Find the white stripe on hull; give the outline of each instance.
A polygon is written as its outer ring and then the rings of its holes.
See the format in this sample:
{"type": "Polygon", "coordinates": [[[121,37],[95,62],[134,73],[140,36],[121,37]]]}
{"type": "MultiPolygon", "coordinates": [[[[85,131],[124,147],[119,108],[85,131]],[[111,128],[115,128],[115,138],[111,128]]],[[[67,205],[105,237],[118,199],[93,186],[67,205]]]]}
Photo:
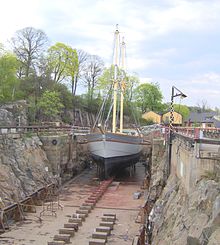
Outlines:
{"type": "Polygon", "coordinates": [[[118,142],[106,141],[95,141],[91,142],[88,142],[88,148],[91,153],[98,156],[105,158],[118,157],[123,156],[127,156],[137,154],[142,151],[142,146],[138,144],[122,143],[118,142]]]}

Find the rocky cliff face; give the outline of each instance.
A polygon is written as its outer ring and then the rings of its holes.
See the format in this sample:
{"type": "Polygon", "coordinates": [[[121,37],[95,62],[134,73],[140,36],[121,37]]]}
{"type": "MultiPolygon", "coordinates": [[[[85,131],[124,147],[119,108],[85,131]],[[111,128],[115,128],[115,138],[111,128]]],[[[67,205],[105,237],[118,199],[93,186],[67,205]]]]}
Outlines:
{"type": "Polygon", "coordinates": [[[149,217],[150,223],[150,227],[153,227],[152,234],[151,244],[158,245],[169,245],[173,244],[182,245],[215,245],[220,244],[220,182],[216,179],[210,179],[210,176],[203,177],[196,185],[193,192],[189,195],[187,195],[186,191],[178,178],[174,175],[169,177],[170,178],[166,181],[167,166],[166,161],[165,149],[160,141],[154,143],[152,158],[151,180],[149,192],[149,199],[156,204],[154,204],[149,217]]]}
{"type": "Polygon", "coordinates": [[[39,188],[44,186],[50,183],[53,179],[51,174],[47,170],[48,164],[48,160],[45,153],[41,147],[42,143],[37,136],[33,137],[22,136],[14,135],[1,135],[0,138],[0,201],[1,205],[9,205],[9,204],[25,197],[35,191],[39,188]]]}
{"type": "Polygon", "coordinates": [[[0,126],[16,126],[16,125],[20,126],[24,126],[28,124],[27,115],[28,106],[25,100],[21,100],[19,101],[13,102],[3,105],[0,106],[0,126]]]}
{"type": "Polygon", "coordinates": [[[161,244],[165,245],[172,244],[186,245],[184,244],[193,245],[206,244],[210,245],[219,244],[220,238],[220,183],[218,183],[213,180],[202,179],[197,185],[194,192],[190,196],[186,195],[185,191],[177,178],[173,176],[169,179],[165,188],[164,189],[162,194],[154,206],[152,214],[154,227],[153,232],[153,244],[161,244]]]}

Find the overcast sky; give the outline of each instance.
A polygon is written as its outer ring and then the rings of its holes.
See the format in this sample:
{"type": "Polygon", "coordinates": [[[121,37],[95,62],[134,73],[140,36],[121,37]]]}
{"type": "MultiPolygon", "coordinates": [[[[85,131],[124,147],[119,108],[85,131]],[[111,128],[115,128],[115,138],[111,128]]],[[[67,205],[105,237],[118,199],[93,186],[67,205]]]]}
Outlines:
{"type": "MultiPolygon", "coordinates": [[[[15,31],[30,26],[44,31],[50,40],[51,45],[57,42],[62,42],[77,48],[102,57],[106,64],[111,64],[115,25],[119,23],[119,30],[125,38],[127,49],[127,64],[130,74],[137,73],[142,82],[158,82],[163,93],[165,102],[170,101],[172,84],[189,96],[180,102],[183,104],[192,105],[202,104],[203,100],[211,107],[220,106],[220,0],[61,0],[0,0],[0,42],[4,44],[13,36],[15,31]]],[[[179,103],[179,97],[174,102],[179,103]]]]}

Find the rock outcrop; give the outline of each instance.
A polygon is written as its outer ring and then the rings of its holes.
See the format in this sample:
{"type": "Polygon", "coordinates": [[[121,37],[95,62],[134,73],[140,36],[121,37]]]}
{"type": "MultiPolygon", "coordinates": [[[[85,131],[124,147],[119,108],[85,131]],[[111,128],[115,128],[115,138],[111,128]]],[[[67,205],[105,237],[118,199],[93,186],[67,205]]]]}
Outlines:
{"type": "Polygon", "coordinates": [[[40,188],[52,182],[53,178],[51,174],[47,171],[48,167],[48,160],[45,153],[41,147],[42,143],[37,136],[31,137],[15,135],[1,135],[0,138],[0,191],[1,205],[8,205],[18,200],[22,199],[35,191],[40,188]]]}
{"type": "Polygon", "coordinates": [[[0,126],[15,126],[16,124],[16,120],[14,118],[13,114],[10,112],[4,109],[0,109],[0,126]]]}
{"type": "Polygon", "coordinates": [[[160,140],[154,141],[152,158],[151,181],[149,191],[149,201],[155,202],[148,218],[148,224],[152,233],[151,244],[158,245],[169,245],[173,244],[182,245],[215,245],[219,244],[220,238],[220,183],[218,179],[208,178],[211,176],[203,176],[197,183],[190,195],[187,192],[181,181],[173,174],[166,181],[167,171],[167,160],[165,148],[160,140]]]}
{"type": "Polygon", "coordinates": [[[169,179],[165,188],[164,189],[162,194],[155,204],[152,212],[153,226],[153,244],[161,244],[165,245],[172,244],[187,245],[202,244],[217,245],[220,240],[220,233],[218,233],[220,226],[220,183],[218,183],[213,180],[202,179],[197,185],[194,192],[189,197],[185,191],[179,180],[175,176],[169,177],[169,179]]]}
{"type": "Polygon", "coordinates": [[[28,125],[27,113],[28,107],[27,103],[25,100],[21,100],[19,101],[13,102],[6,104],[0,106],[0,126],[14,126],[18,125],[19,126],[23,126],[28,125]]]}

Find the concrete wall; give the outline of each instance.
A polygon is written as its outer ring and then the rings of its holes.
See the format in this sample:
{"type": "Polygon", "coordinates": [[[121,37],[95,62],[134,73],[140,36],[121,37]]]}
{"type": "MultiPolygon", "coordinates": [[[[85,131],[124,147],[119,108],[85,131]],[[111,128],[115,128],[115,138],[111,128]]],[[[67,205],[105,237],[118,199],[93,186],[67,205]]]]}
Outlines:
{"type": "Polygon", "coordinates": [[[62,166],[63,165],[67,164],[69,159],[69,136],[67,135],[49,135],[47,136],[40,136],[40,138],[43,144],[43,148],[45,151],[47,155],[47,157],[50,163],[50,170],[56,175],[60,175],[61,170],[62,166]]]}
{"type": "Polygon", "coordinates": [[[44,146],[42,146],[46,153],[50,164],[49,169],[54,175],[58,175],[63,179],[68,179],[78,172],[85,168],[86,163],[87,159],[87,149],[86,144],[79,144],[78,139],[74,139],[71,135],[49,135],[39,136],[44,146]]]}
{"type": "Polygon", "coordinates": [[[196,182],[200,180],[204,176],[212,178],[215,174],[216,169],[219,174],[220,167],[219,148],[220,146],[213,145],[209,145],[204,148],[204,145],[199,143],[194,143],[186,140],[180,137],[176,137],[173,141],[172,147],[171,168],[171,174],[175,174],[180,179],[188,194],[192,192],[194,189],[196,182]]]}

